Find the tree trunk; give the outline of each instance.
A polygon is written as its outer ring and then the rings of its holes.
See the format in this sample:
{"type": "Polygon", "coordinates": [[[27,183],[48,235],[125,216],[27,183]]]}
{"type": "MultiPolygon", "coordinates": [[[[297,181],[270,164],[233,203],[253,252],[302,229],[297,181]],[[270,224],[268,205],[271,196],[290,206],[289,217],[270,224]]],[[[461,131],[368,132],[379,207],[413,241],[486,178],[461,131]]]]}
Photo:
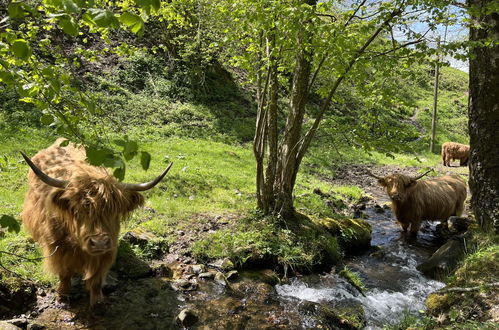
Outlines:
{"type": "MultiPolygon", "coordinates": [[[[286,122],[284,134],[280,149],[275,178],[274,187],[276,194],[276,199],[274,211],[285,219],[289,219],[294,217],[293,192],[297,174],[300,164],[299,153],[303,122],[308,95],[308,90],[311,74],[312,62],[312,54],[311,47],[308,47],[312,37],[310,30],[306,26],[311,22],[305,21],[298,33],[297,40],[297,53],[295,66],[293,76],[291,91],[289,113],[286,122]]],[[[316,5],[316,0],[304,0],[303,2],[312,6],[316,5]]]]}
{"type": "Polygon", "coordinates": [[[481,227],[486,230],[494,230],[499,234],[499,136],[497,132],[499,125],[499,46],[497,42],[499,38],[499,13],[486,13],[484,7],[494,1],[488,0],[469,0],[469,6],[474,9],[471,11],[473,20],[470,30],[470,41],[475,42],[490,40],[494,42],[492,47],[475,46],[471,51],[472,55],[470,62],[470,92],[469,115],[469,127],[471,151],[469,166],[470,166],[470,176],[469,183],[472,196],[471,201],[473,210],[477,220],[481,227]]]}
{"type": "Polygon", "coordinates": [[[297,173],[299,166],[298,156],[300,140],[308,93],[308,85],[311,74],[311,54],[304,49],[299,51],[296,62],[293,78],[293,82],[291,94],[290,108],[286,123],[285,131],[281,147],[276,180],[277,193],[276,212],[285,218],[291,218],[294,214],[293,200],[292,195],[297,173]]]}

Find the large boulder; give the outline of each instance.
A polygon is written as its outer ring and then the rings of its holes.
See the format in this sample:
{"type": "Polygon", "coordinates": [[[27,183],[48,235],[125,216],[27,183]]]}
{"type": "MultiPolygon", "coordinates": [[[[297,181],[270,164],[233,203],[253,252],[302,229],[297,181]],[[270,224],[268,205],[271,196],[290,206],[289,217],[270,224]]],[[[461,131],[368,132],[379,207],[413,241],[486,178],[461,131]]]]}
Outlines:
{"type": "Polygon", "coordinates": [[[370,247],[372,229],[369,223],[362,219],[351,219],[347,218],[341,219],[323,218],[318,220],[319,224],[323,226],[328,232],[337,237],[340,245],[346,252],[355,254],[361,252],[370,247]]]}
{"type": "Polygon", "coordinates": [[[36,288],[34,284],[17,278],[7,277],[2,276],[6,273],[0,274],[0,318],[10,317],[11,316],[24,313],[32,304],[36,302],[36,288]]]}
{"type": "Polygon", "coordinates": [[[442,279],[455,269],[458,264],[464,257],[466,249],[466,240],[469,239],[469,235],[455,236],[449,240],[443,245],[427,260],[417,266],[417,269],[428,276],[437,279],[442,279]]]}

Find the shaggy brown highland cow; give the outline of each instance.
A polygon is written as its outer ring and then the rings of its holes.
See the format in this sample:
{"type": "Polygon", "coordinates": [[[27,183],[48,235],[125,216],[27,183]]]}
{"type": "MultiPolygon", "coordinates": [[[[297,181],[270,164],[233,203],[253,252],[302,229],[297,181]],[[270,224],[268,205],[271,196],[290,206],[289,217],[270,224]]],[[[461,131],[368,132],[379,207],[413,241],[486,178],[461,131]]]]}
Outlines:
{"type": "Polygon", "coordinates": [[[460,162],[460,166],[466,166],[470,155],[470,146],[454,142],[446,142],[442,145],[441,152],[442,158],[442,162],[444,166],[450,166],[451,159],[452,160],[458,159],[460,162]]]}
{"type": "Polygon", "coordinates": [[[419,230],[423,220],[444,220],[453,215],[461,215],[467,194],[466,185],[462,179],[454,175],[450,175],[419,181],[418,180],[429,172],[429,171],[415,178],[400,174],[392,174],[385,177],[379,177],[370,173],[368,174],[378,179],[379,184],[384,187],[392,202],[392,209],[404,233],[410,228],[411,234],[416,235],[419,230]]]}
{"type": "Polygon", "coordinates": [[[23,157],[31,168],[28,175],[28,188],[21,217],[26,228],[43,249],[45,267],[49,271],[59,276],[60,282],[58,289],[59,294],[64,295],[68,294],[71,286],[71,277],[76,274],[81,274],[90,293],[90,306],[103,299],[101,287],[109,270],[115,259],[117,250],[120,221],[132,211],[143,204],[144,199],[138,192],[152,188],[166,175],[172,164],[153,181],[141,184],[128,184],[118,182],[105,168],[92,166],[87,163],[85,149],[69,143],[65,148],[60,146],[64,139],[58,139],[52,146],[37,153],[31,160],[23,153],[23,157]]]}

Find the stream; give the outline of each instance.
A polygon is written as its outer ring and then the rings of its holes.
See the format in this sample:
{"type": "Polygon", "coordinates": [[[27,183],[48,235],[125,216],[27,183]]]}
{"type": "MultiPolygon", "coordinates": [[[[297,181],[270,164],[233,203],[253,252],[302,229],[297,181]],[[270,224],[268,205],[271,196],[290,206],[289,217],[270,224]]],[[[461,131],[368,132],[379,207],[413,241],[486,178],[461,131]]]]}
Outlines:
{"type": "Polygon", "coordinates": [[[323,276],[310,276],[293,279],[290,284],[276,286],[276,290],[280,297],[299,303],[303,301],[326,302],[334,306],[349,300],[361,304],[364,310],[367,323],[366,329],[377,329],[389,324],[395,324],[403,318],[405,312],[417,312],[424,309],[425,298],[431,293],[443,287],[443,283],[425,277],[415,268],[418,264],[430,257],[439,246],[439,242],[433,234],[434,225],[426,225],[416,239],[404,237],[390,210],[385,210],[381,213],[377,213],[374,208],[368,208],[365,212],[368,216],[367,220],[371,225],[373,231],[371,245],[378,247],[377,251],[350,258],[347,262],[348,267],[359,274],[367,290],[364,296],[344,280],[333,274],[327,274],[323,276]]]}
{"type": "Polygon", "coordinates": [[[287,282],[275,285],[274,289],[268,284],[253,281],[244,271],[239,280],[229,289],[212,282],[202,284],[200,289],[187,297],[183,306],[190,308],[200,315],[198,329],[269,329],[281,328],[292,329],[329,328],[334,327],[323,319],[328,317],[327,312],[328,308],[340,313],[349,313],[353,310],[364,310],[365,329],[378,329],[401,320],[406,312],[417,313],[425,308],[425,299],[430,293],[444,287],[443,283],[426,278],[416,269],[416,265],[429,258],[440,244],[433,234],[434,225],[425,225],[417,238],[410,238],[403,235],[390,210],[369,206],[364,211],[373,230],[371,244],[374,248],[364,254],[348,258],[346,264],[348,268],[359,274],[366,288],[364,295],[344,279],[333,273],[304,275],[291,278],[287,282]]]}
{"type": "Polygon", "coordinates": [[[444,286],[443,283],[428,279],[416,270],[416,265],[429,257],[439,247],[439,241],[433,235],[433,228],[429,225],[423,227],[417,238],[408,238],[403,235],[390,210],[369,204],[363,211],[372,227],[372,248],[361,255],[349,257],[345,260],[346,266],[358,274],[365,286],[364,295],[355,287],[334,272],[297,276],[280,283],[271,270],[241,271],[237,279],[228,281],[188,277],[196,288],[184,290],[176,290],[171,278],[150,276],[131,280],[120,280],[108,291],[105,304],[91,312],[87,312],[88,300],[82,286],[74,288],[76,293],[69,304],[57,304],[54,290],[45,290],[39,295],[37,304],[25,317],[21,327],[26,329],[27,321],[45,325],[49,328],[66,329],[175,329],[183,328],[176,322],[176,317],[184,308],[192,311],[196,318],[188,329],[327,329],[345,328],[343,319],[360,314],[360,321],[354,326],[346,325],[351,328],[379,329],[386,325],[397,323],[406,312],[417,313],[425,308],[424,302],[428,294],[444,286]]]}

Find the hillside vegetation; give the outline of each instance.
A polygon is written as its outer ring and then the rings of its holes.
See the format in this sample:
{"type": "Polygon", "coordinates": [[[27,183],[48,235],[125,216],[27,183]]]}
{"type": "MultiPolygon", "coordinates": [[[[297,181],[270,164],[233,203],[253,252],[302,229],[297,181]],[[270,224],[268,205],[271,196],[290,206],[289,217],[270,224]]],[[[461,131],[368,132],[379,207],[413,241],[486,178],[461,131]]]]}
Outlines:
{"type": "MultiPolygon", "coordinates": [[[[422,64],[409,69],[410,76],[393,81],[393,89],[403,101],[389,108],[383,102],[377,107],[367,103],[353,86],[342,87],[342,98],[332,107],[304,161],[295,190],[295,207],[304,218],[298,228],[283,229],[278,219],[267,218],[255,211],[255,163],[251,146],[255,124],[256,106],[253,102],[253,91],[243,84],[240,70],[215,64],[202,72],[202,83],[194,85],[187,83],[192,72],[173,69],[163,56],[140,53],[120,59],[116,63],[103,65],[101,70],[84,70],[76,77],[87,92],[91,93],[103,111],[96,121],[88,123],[88,130],[111,142],[124,134],[138,141],[153,156],[149,171],[142,171],[139,159],[127,164],[126,182],[148,181],[173,160],[174,167],[159,187],[145,193],[146,207],[136,212],[122,226],[122,235],[131,230],[146,229],[162,239],[155,245],[146,247],[132,246],[134,254],[147,261],[154,259],[165,246],[172,246],[179,238],[179,234],[194,229],[202,233],[186,248],[200,263],[227,257],[238,267],[250,267],[255,262],[263,262],[283,272],[315,270],[326,264],[335,264],[341,259],[353,229],[344,225],[351,216],[351,208],[362,200],[365,192],[356,185],[334,186],[330,183],[338,168],[351,164],[359,164],[433,167],[440,163],[439,148],[435,154],[428,152],[433,96],[432,71],[422,64]],[[323,228],[324,220],[339,221],[340,229],[335,236],[323,228]],[[313,191],[326,192],[333,206],[313,191]]],[[[17,93],[3,86],[0,93],[1,180],[0,185],[0,213],[19,218],[26,186],[26,167],[18,151],[23,149],[29,156],[50,145],[59,135],[58,130],[40,124],[44,117],[28,104],[17,101],[17,93]]],[[[451,68],[444,68],[442,72],[437,131],[437,146],[446,141],[468,142],[466,116],[467,74],[451,68]]],[[[0,242],[0,250],[13,254],[2,256],[2,281],[7,282],[18,276],[32,279],[39,285],[55,285],[56,279],[42,271],[39,249],[22,229],[20,233],[4,232],[0,242]],[[21,260],[15,255],[23,255],[33,261],[21,260]]],[[[318,95],[307,104],[312,109],[317,108],[321,100],[318,95]]],[[[283,125],[286,108],[281,104],[279,121],[283,125]]],[[[359,227],[353,236],[362,236],[365,230],[359,227]]]]}

